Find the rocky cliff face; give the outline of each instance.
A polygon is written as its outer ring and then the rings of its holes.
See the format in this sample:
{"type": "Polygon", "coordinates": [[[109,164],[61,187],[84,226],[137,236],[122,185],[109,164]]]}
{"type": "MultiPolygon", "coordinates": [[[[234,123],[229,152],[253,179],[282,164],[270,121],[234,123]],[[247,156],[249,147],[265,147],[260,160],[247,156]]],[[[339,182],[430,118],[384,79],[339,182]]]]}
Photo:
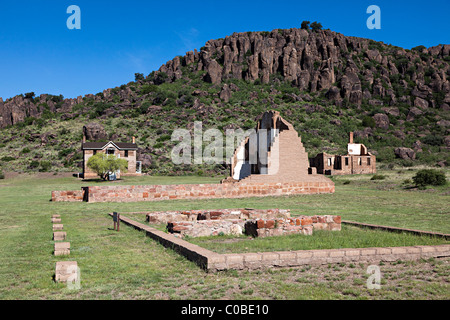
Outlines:
{"type": "MultiPolygon", "coordinates": [[[[236,33],[223,39],[208,41],[200,51],[194,50],[181,57],[175,57],[149,76],[146,81],[157,85],[163,82],[171,82],[186,76],[187,72],[204,72],[203,80],[218,85],[229,79],[241,79],[266,83],[285,80],[302,91],[313,92],[319,91],[336,105],[349,104],[360,106],[364,100],[373,106],[405,103],[411,106],[411,118],[430,107],[450,110],[450,86],[449,77],[450,45],[441,45],[429,48],[419,47],[414,50],[407,50],[366,39],[351,37],[327,30],[316,32],[300,29],[277,29],[270,32],[258,32],[236,33]]],[[[106,103],[115,102],[110,88],[101,94],[62,100],[54,96],[42,95],[36,99],[28,99],[22,96],[17,96],[4,102],[0,99],[0,128],[23,122],[27,117],[40,118],[47,112],[57,112],[69,117],[74,105],[82,104],[89,100],[106,103]]],[[[116,93],[120,98],[120,103],[111,103],[112,109],[119,110],[140,107],[135,92],[125,85],[116,93]]],[[[230,93],[229,86],[223,86],[220,98],[226,101],[230,93]]]]}
{"type": "Polygon", "coordinates": [[[0,97],[0,128],[12,125],[22,122],[28,117],[37,118],[41,118],[46,112],[57,113],[66,113],[71,111],[73,106],[83,101],[82,97],[78,97],[77,99],[63,99],[60,97],[43,94],[36,98],[27,98],[22,95],[19,95],[7,100],[4,102],[0,97]]]}
{"type": "Polygon", "coordinates": [[[191,71],[205,71],[204,80],[216,84],[231,78],[268,83],[274,79],[285,79],[302,90],[311,92],[324,91],[327,98],[340,105],[344,100],[359,106],[364,98],[374,105],[386,103],[392,105],[401,101],[424,110],[429,107],[449,108],[450,99],[449,64],[450,45],[442,45],[429,48],[418,47],[413,50],[407,50],[366,39],[345,36],[328,30],[316,32],[299,29],[288,29],[269,32],[258,32],[236,33],[223,39],[208,41],[201,51],[188,52],[184,57],[177,57],[163,65],[155,75],[154,83],[158,83],[160,74],[167,75],[170,82],[183,77],[183,65],[191,71]]]}

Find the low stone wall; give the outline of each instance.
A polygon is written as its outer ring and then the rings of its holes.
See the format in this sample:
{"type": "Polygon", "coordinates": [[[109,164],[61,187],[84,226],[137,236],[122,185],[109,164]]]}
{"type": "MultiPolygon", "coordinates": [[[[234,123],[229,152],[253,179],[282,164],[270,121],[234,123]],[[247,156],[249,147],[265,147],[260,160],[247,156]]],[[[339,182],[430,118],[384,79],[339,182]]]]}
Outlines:
{"type": "MultiPolygon", "coordinates": [[[[137,186],[94,186],[84,187],[85,193],[85,201],[92,202],[122,202],[153,201],[183,199],[199,199],[222,198],[232,198],[253,197],[274,196],[302,194],[334,193],[335,189],[334,183],[330,181],[328,182],[304,182],[264,183],[236,183],[212,184],[161,185],[137,186]]],[[[52,201],[75,201],[67,194],[72,191],[54,191],[52,194],[52,201]]]]}
{"type": "Polygon", "coordinates": [[[270,209],[266,210],[254,209],[219,209],[217,210],[202,210],[180,211],[150,212],[146,214],[146,221],[153,224],[164,224],[170,222],[190,221],[201,220],[215,220],[238,219],[244,220],[253,219],[265,219],[286,218],[290,217],[290,209],[270,209]]]}
{"type": "Polygon", "coordinates": [[[76,191],[52,191],[51,197],[53,202],[74,202],[83,201],[84,197],[85,191],[83,188],[82,190],[76,191]]]}
{"type": "Polygon", "coordinates": [[[336,249],[312,250],[285,251],[231,254],[219,254],[211,251],[178,238],[170,234],[160,231],[128,218],[120,215],[121,221],[139,230],[145,231],[148,236],[158,241],[163,245],[172,249],[194,262],[207,271],[218,271],[230,269],[257,269],[275,267],[294,267],[313,264],[324,264],[354,262],[352,263],[365,262],[373,263],[381,261],[412,260],[417,260],[423,258],[431,258],[450,257],[450,245],[397,247],[352,248],[336,249]]]}
{"type": "Polygon", "coordinates": [[[370,224],[357,222],[347,221],[342,221],[342,223],[353,225],[366,228],[382,230],[393,232],[402,233],[409,233],[422,236],[428,236],[442,238],[448,240],[450,240],[450,234],[447,234],[427,231],[411,229],[387,226],[370,224]]]}
{"type": "Polygon", "coordinates": [[[146,221],[152,224],[167,224],[167,230],[179,237],[189,236],[193,237],[212,236],[221,234],[228,235],[240,235],[243,233],[255,237],[277,236],[298,233],[306,235],[312,235],[313,229],[324,230],[341,230],[341,217],[328,215],[318,216],[300,216],[291,218],[290,214],[290,210],[282,209],[270,209],[266,210],[258,209],[221,209],[217,210],[199,210],[183,211],[151,212],[146,214],[146,221]]]}
{"type": "Polygon", "coordinates": [[[312,221],[309,217],[309,219],[285,219],[265,220],[263,219],[246,221],[245,226],[245,234],[255,237],[282,236],[282,235],[295,234],[312,235],[313,231],[312,221]]]}
{"type": "Polygon", "coordinates": [[[325,216],[301,216],[284,219],[262,219],[247,221],[244,226],[245,234],[257,237],[278,236],[292,234],[312,235],[314,230],[320,230],[341,231],[341,217],[339,216],[323,215],[325,216]]]}
{"type": "Polygon", "coordinates": [[[192,237],[215,236],[223,234],[224,235],[242,235],[245,221],[238,219],[231,220],[201,220],[197,221],[175,222],[169,222],[167,225],[167,230],[176,236],[183,237],[188,236],[192,237]]]}
{"type": "Polygon", "coordinates": [[[341,229],[341,216],[327,215],[316,215],[311,217],[314,228],[314,230],[323,230],[340,231],[341,229]]]}

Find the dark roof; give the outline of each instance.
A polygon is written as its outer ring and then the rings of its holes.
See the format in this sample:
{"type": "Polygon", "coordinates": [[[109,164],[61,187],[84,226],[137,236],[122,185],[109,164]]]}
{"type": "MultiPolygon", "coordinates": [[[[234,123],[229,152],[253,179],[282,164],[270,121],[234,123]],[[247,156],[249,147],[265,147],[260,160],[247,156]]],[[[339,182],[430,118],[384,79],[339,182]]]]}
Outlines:
{"type": "Polygon", "coordinates": [[[110,143],[111,143],[115,146],[120,150],[124,149],[127,150],[134,149],[138,149],[137,144],[133,143],[119,143],[121,142],[116,143],[112,141],[107,141],[109,142],[87,142],[82,144],[82,150],[91,149],[104,149],[104,147],[110,143]]]}

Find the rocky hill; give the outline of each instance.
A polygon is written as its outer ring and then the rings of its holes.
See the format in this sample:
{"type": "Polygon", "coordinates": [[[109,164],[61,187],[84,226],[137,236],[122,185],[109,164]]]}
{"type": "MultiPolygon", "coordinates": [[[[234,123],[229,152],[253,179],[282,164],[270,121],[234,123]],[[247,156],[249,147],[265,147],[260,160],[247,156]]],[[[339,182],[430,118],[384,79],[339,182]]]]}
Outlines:
{"type": "Polygon", "coordinates": [[[267,109],[278,109],[301,135],[308,152],[313,155],[317,152],[345,152],[348,131],[355,131],[355,139],[366,144],[381,162],[408,165],[419,163],[444,166],[450,163],[449,151],[450,145],[450,45],[440,45],[429,48],[421,46],[408,50],[367,39],[346,36],[329,30],[277,29],[270,32],[235,33],[222,39],[208,41],[199,51],[195,50],[174,58],[146,77],[136,73],[136,81],[98,93],[66,100],[62,96],[25,94],[4,101],[0,99],[0,164],[7,170],[43,170],[50,168],[62,170],[74,170],[80,156],[79,147],[82,126],[89,122],[97,122],[104,127],[108,138],[127,140],[134,134],[141,146],[140,155],[147,170],[153,173],[223,172],[224,166],[175,166],[168,161],[171,148],[170,134],[177,127],[192,129],[193,121],[203,121],[204,128],[215,127],[220,129],[252,127],[256,116],[267,109]]]}

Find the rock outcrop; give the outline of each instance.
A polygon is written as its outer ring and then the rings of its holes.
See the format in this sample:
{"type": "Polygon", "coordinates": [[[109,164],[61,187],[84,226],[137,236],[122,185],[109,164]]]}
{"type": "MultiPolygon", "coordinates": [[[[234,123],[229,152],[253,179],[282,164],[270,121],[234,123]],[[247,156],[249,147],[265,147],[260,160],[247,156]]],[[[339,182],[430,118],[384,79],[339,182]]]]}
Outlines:
{"type": "Polygon", "coordinates": [[[416,158],[416,154],[414,150],[409,148],[401,147],[397,148],[395,148],[394,153],[396,156],[397,157],[406,160],[413,160],[416,158]]]}
{"type": "Polygon", "coordinates": [[[83,126],[83,133],[85,136],[87,141],[88,140],[96,141],[101,140],[106,140],[108,136],[103,126],[97,123],[90,123],[83,126]]]}

